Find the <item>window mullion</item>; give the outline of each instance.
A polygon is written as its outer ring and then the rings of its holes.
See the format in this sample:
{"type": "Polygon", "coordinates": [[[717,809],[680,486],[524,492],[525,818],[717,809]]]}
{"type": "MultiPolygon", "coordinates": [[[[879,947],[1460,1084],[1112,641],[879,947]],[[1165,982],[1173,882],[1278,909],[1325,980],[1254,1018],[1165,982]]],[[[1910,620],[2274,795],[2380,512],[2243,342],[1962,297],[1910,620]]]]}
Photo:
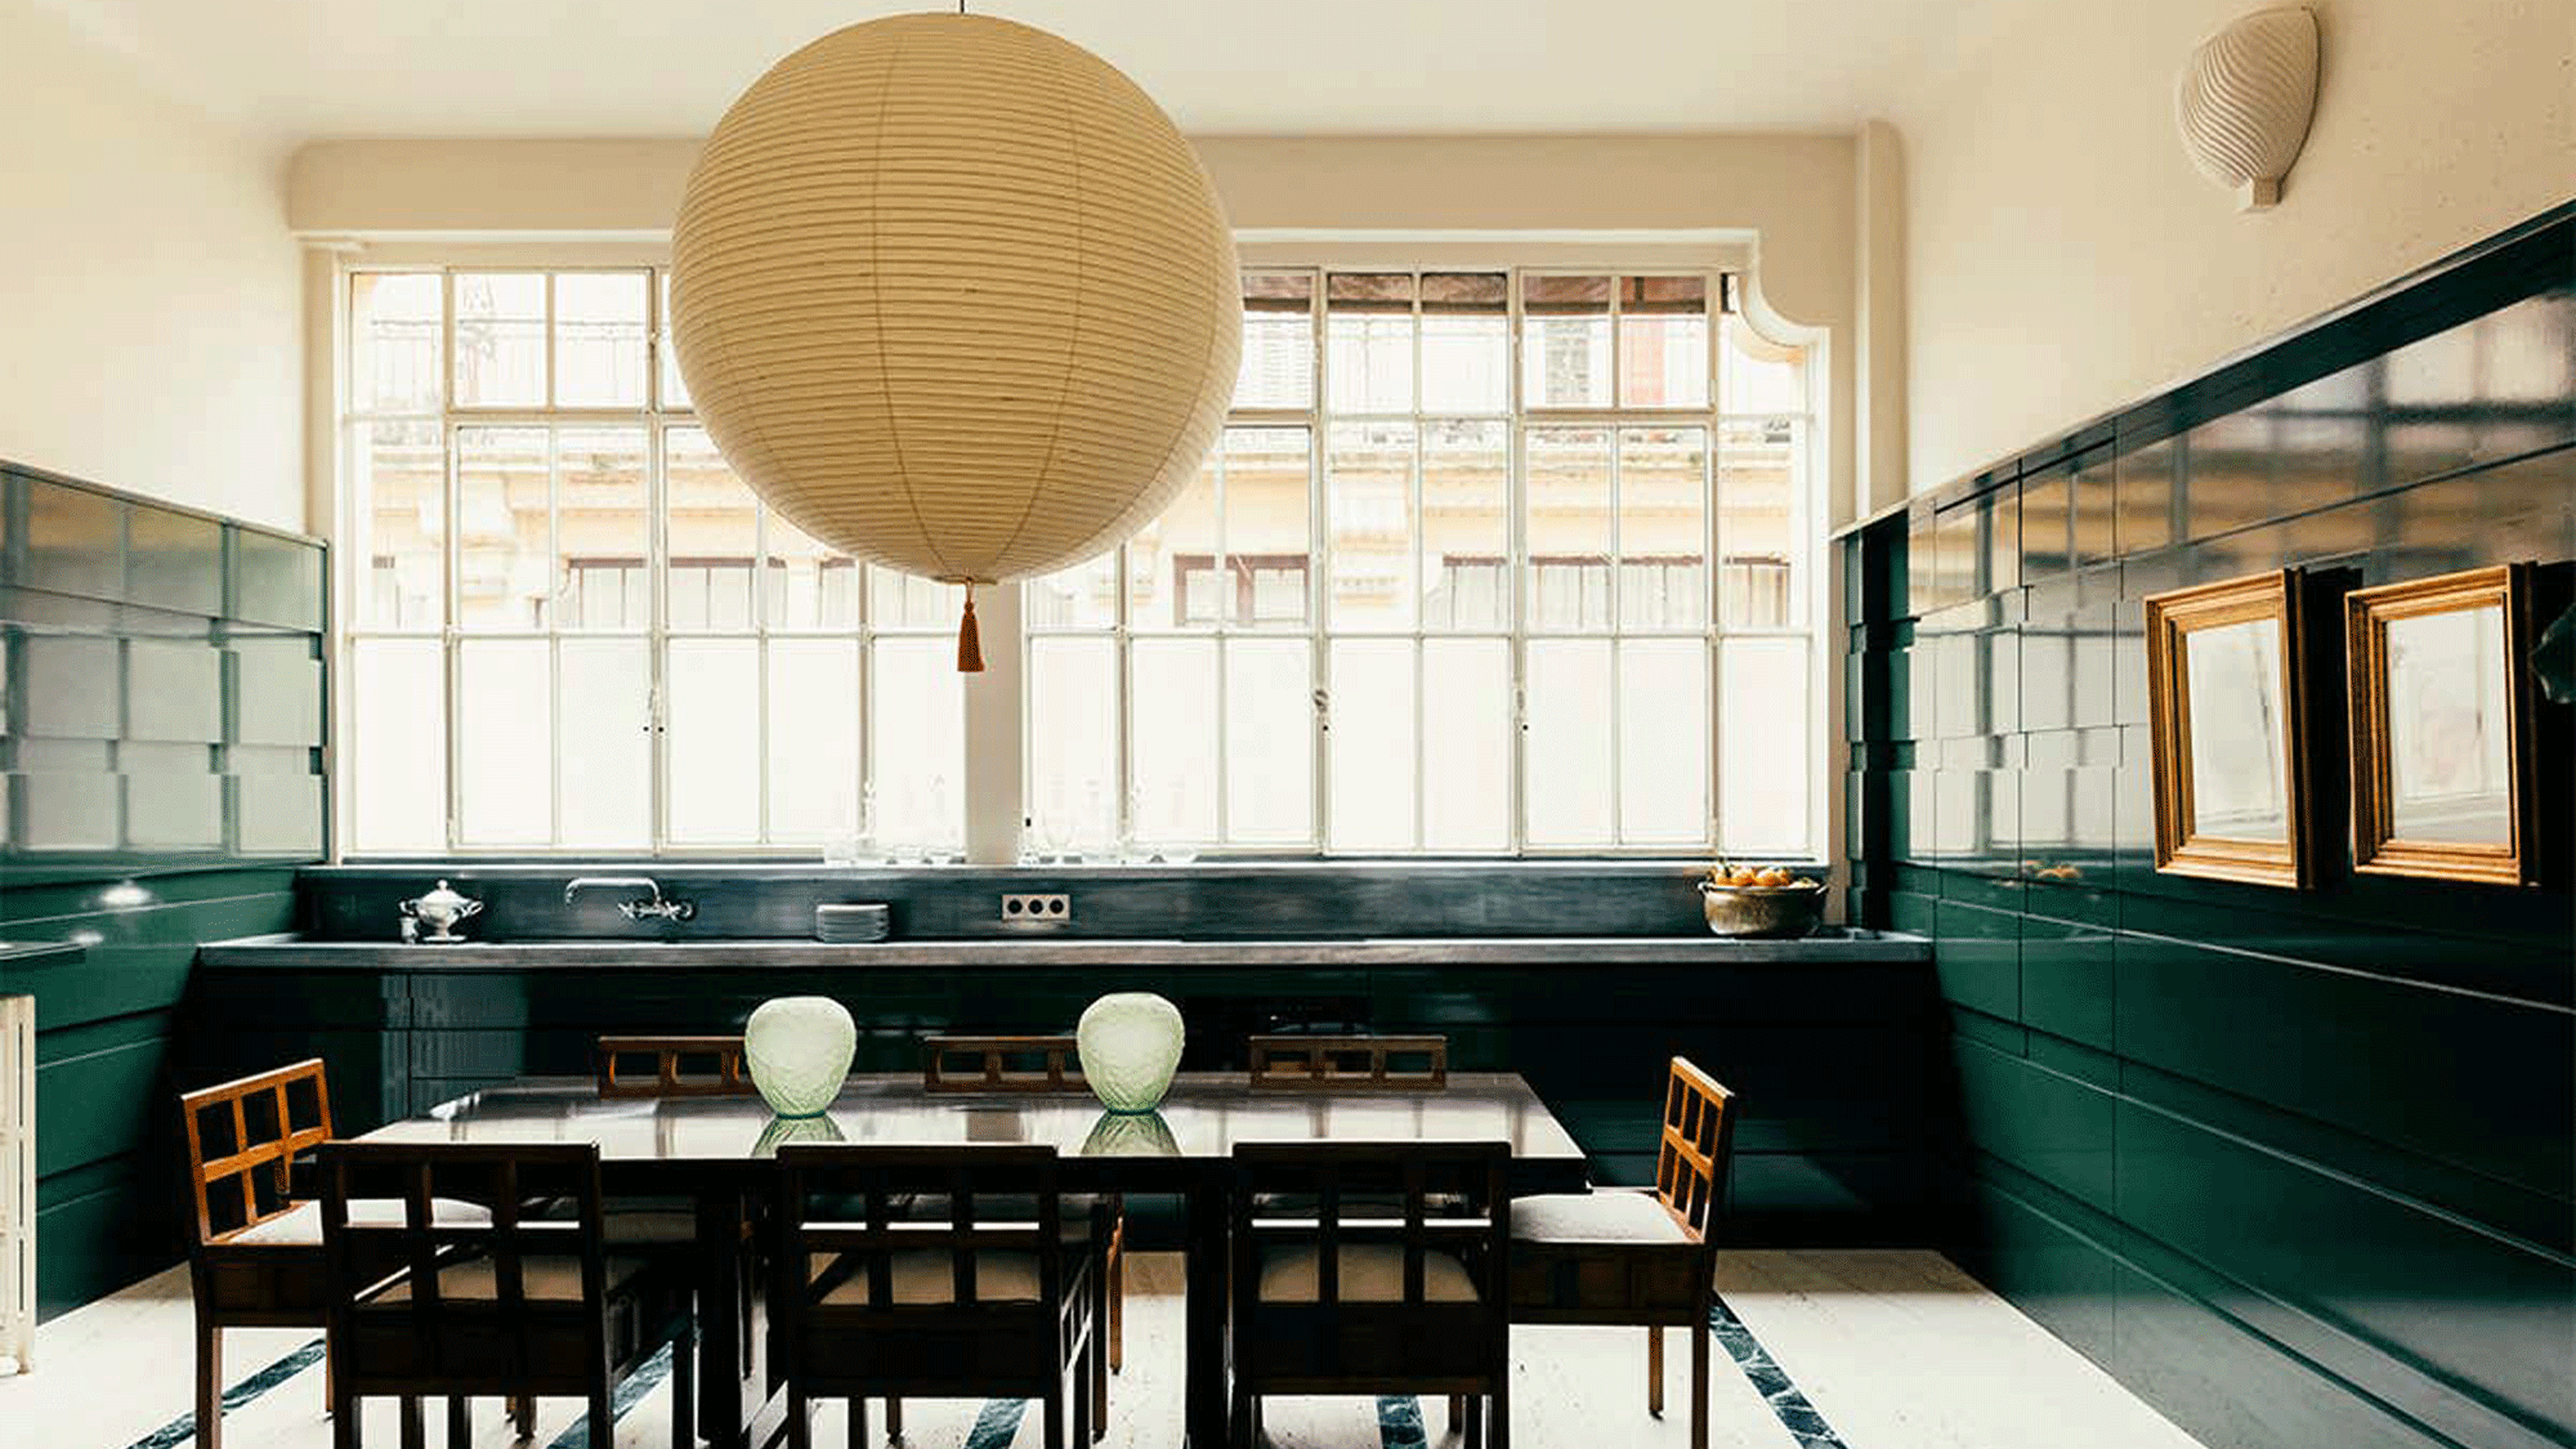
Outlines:
{"type": "Polygon", "coordinates": [[[1529,847],[1527,824],[1527,691],[1528,579],[1526,512],[1526,465],[1527,435],[1523,285],[1525,273],[1513,268],[1507,284],[1507,398],[1510,420],[1507,429],[1505,492],[1506,522],[1506,589],[1508,636],[1509,779],[1507,847],[1512,856],[1526,855],[1529,847]]]}

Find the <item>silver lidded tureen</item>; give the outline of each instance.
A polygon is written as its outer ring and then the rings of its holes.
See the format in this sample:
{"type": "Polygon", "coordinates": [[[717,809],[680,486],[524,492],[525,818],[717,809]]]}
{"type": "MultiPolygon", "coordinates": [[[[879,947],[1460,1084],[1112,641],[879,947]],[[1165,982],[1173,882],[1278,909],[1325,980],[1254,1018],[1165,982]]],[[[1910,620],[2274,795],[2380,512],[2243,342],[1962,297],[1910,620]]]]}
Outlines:
{"type": "Polygon", "coordinates": [[[404,937],[434,944],[456,943],[464,940],[453,931],[457,925],[482,911],[483,903],[451,889],[448,880],[440,879],[432,890],[412,899],[399,902],[398,907],[404,916],[404,937]],[[415,935],[424,926],[428,929],[425,935],[415,935]]]}

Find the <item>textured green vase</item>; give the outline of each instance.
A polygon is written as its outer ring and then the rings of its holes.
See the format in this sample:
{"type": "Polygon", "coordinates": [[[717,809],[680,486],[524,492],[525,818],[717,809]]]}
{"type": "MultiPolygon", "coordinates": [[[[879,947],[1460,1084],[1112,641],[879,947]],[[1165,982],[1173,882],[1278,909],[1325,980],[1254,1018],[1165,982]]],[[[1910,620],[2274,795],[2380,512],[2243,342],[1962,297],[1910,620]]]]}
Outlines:
{"type": "Polygon", "coordinates": [[[1078,1053],[1086,1080],[1105,1108],[1114,1113],[1152,1112],[1165,1097],[1181,1057],[1184,1035],[1182,1015],[1171,1002],[1153,993],[1129,992],[1102,996],[1083,1012],[1075,1031],[1078,1053]]]}
{"type": "Polygon", "coordinates": [[[754,1010],[746,1024],[744,1048],[749,1071],[758,1092],[780,1118],[806,1118],[822,1113],[839,1094],[854,1055],[856,1040],[855,1024],[848,1010],[830,997],[805,996],[771,999],[754,1010]]]}

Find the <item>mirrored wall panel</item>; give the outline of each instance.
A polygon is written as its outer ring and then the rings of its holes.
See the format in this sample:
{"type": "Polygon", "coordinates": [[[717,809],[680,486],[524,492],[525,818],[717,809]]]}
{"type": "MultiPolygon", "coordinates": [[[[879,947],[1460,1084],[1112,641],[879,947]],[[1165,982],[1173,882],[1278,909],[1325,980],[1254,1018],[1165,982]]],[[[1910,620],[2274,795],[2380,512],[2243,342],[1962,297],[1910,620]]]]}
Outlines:
{"type": "Polygon", "coordinates": [[[31,470],[0,465],[0,860],[17,880],[52,869],[141,868],[207,859],[316,859],[325,853],[324,694],[325,561],[322,544],[126,496],[31,470]]]}

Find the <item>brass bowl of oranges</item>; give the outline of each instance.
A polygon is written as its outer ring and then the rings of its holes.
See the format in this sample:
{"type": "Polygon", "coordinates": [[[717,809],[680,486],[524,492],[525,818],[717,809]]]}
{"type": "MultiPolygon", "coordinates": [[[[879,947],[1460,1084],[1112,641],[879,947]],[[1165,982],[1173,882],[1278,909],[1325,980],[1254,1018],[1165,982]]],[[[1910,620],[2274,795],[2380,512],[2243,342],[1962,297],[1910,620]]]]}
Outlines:
{"type": "Polygon", "coordinates": [[[1745,939],[1782,939],[1803,937],[1813,932],[1821,920],[1826,894],[1823,883],[1780,866],[1761,867],[1720,863],[1699,884],[1705,919],[1711,932],[1722,937],[1745,939]]]}

